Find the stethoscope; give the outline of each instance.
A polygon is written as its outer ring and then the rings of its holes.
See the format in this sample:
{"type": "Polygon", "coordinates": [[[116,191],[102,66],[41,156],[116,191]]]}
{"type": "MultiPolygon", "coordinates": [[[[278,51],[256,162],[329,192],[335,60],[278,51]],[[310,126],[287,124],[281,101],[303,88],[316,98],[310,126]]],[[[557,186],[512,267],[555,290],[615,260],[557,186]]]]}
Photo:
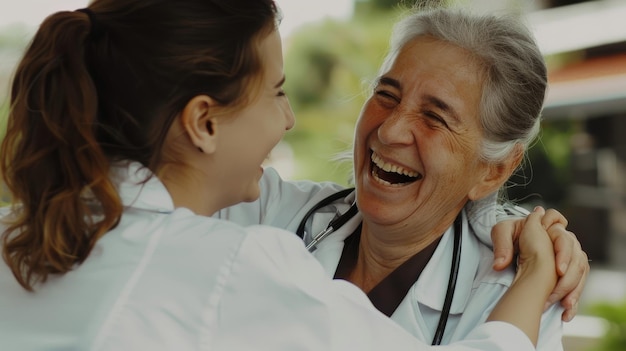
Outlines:
{"type": "MultiPolygon", "coordinates": [[[[435,334],[432,341],[432,345],[440,345],[449,316],[459,271],[461,251],[462,223],[462,216],[460,212],[454,222],[454,243],[451,269],[446,294],[442,311],[435,334]]],[[[305,247],[311,252],[315,251],[318,244],[332,233],[340,228],[358,213],[358,208],[354,202],[347,211],[332,220],[324,230],[313,236],[311,242],[305,247]]],[[[316,204],[307,212],[299,224],[296,233],[299,237],[304,239],[306,223],[317,211],[345,197],[353,192],[355,188],[350,188],[342,190],[327,197],[316,204]]]]}

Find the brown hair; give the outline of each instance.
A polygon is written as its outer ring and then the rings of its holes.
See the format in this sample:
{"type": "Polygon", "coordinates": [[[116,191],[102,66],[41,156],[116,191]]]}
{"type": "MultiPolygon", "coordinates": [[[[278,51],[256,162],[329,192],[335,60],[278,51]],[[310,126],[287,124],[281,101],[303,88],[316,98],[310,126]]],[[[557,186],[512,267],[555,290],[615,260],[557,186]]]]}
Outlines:
{"type": "Polygon", "coordinates": [[[275,29],[279,15],[273,0],[95,0],[87,11],[59,12],[48,17],[41,25],[17,68],[12,85],[10,111],[6,135],[0,148],[0,168],[14,205],[12,216],[3,235],[2,256],[24,289],[32,290],[34,283],[45,280],[49,274],[64,273],[85,260],[99,238],[118,224],[123,208],[114,184],[108,177],[111,162],[118,160],[134,160],[153,170],[157,169],[162,161],[162,147],[165,136],[175,117],[192,97],[203,94],[210,96],[225,106],[238,106],[245,97],[251,81],[261,68],[257,45],[259,38],[275,29]]]}

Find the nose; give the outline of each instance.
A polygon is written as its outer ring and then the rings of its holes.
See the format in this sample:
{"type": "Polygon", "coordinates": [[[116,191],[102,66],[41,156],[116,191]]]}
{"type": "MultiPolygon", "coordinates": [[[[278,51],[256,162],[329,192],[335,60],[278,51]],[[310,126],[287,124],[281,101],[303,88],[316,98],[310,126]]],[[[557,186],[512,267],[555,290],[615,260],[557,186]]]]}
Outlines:
{"type": "Polygon", "coordinates": [[[293,128],[295,124],[295,116],[293,111],[289,102],[287,102],[287,108],[285,112],[286,116],[286,129],[287,131],[293,128]]]}
{"type": "Polygon", "coordinates": [[[395,111],[382,122],[378,128],[377,133],[379,140],[386,145],[408,145],[412,144],[414,139],[413,136],[411,122],[409,118],[400,111],[395,111]]]}

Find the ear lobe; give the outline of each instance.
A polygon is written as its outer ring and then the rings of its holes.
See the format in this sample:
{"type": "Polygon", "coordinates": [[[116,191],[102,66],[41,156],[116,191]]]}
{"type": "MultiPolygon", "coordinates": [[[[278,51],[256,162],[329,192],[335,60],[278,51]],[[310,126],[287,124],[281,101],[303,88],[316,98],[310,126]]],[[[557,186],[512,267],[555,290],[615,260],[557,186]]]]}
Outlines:
{"type": "Polygon", "coordinates": [[[217,103],[211,97],[204,95],[198,95],[190,100],[184,108],[181,114],[181,121],[184,129],[194,147],[205,153],[213,153],[217,145],[216,134],[217,120],[215,110],[217,103]]]}
{"type": "Polygon", "coordinates": [[[516,145],[516,146],[510,157],[500,162],[486,165],[486,169],[482,177],[476,185],[469,190],[468,198],[473,201],[481,199],[490,194],[498,190],[508,180],[519,165],[523,156],[523,150],[522,145],[516,145]]]}

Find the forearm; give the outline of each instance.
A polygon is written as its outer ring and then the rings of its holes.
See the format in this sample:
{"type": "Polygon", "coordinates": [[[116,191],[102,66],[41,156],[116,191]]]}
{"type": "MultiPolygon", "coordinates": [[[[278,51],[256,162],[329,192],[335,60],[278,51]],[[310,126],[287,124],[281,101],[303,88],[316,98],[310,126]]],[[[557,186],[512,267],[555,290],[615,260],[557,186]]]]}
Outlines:
{"type": "Polygon", "coordinates": [[[520,268],[512,285],[499,302],[496,307],[489,316],[488,321],[501,321],[510,323],[521,329],[536,346],[539,330],[539,326],[545,302],[556,283],[556,273],[554,270],[554,263],[549,260],[536,260],[533,262],[526,262],[524,266],[520,268]]]}

